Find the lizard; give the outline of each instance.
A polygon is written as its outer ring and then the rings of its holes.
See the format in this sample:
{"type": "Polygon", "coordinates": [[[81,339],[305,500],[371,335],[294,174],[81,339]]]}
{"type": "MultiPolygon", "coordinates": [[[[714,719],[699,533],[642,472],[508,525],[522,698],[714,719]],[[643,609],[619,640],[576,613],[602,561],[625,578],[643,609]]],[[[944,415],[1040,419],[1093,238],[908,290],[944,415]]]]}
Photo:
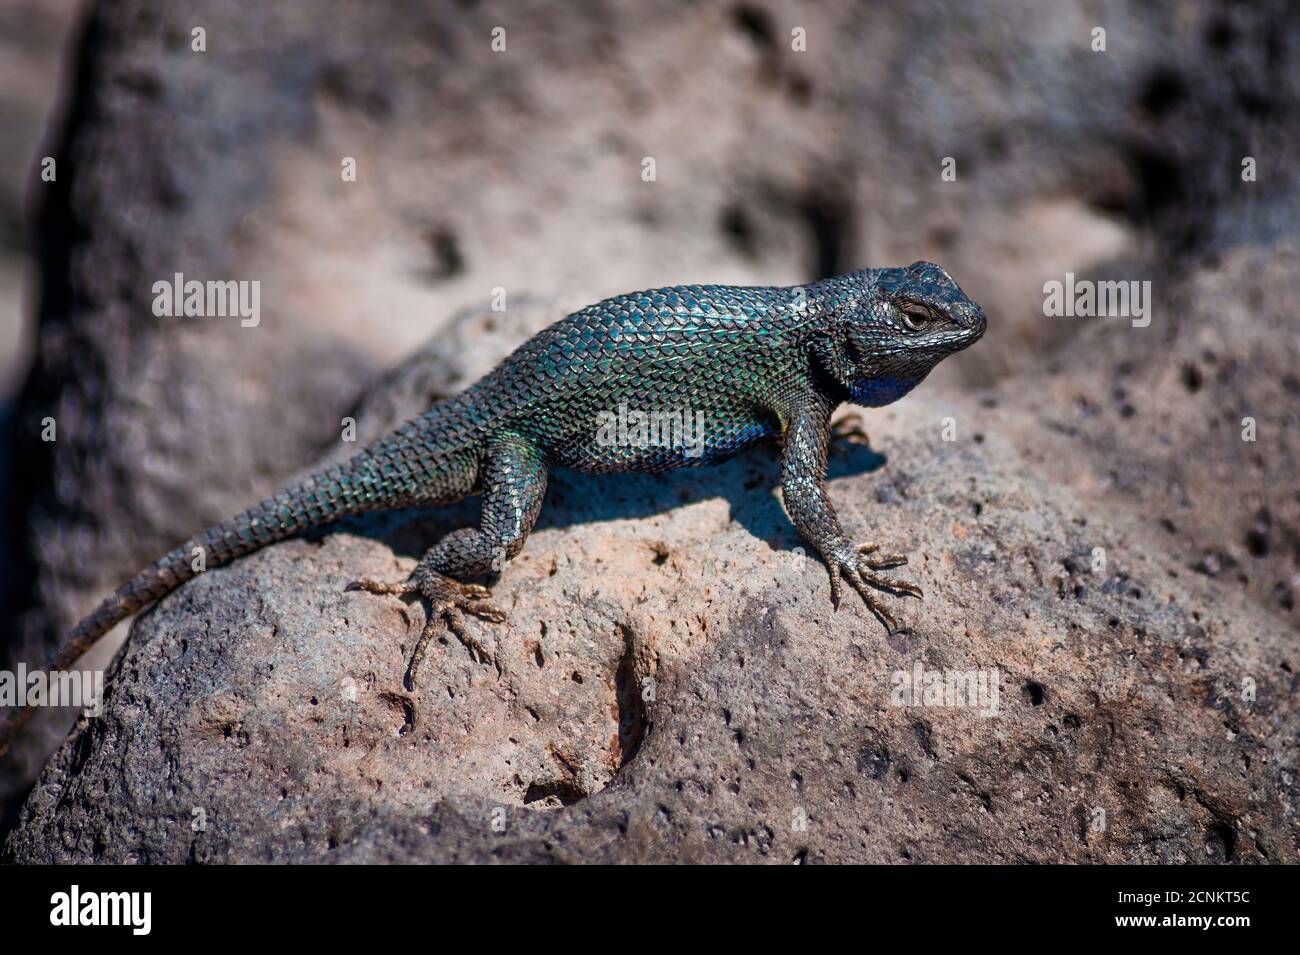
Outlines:
{"type": "MultiPolygon", "coordinates": [[[[762,440],[780,440],[782,497],[787,516],[827,564],[832,604],[838,609],[846,582],[892,634],[899,624],[876,591],[922,597],[919,586],[879,572],[906,565],[907,556],[882,552],[876,544],[851,545],[828,496],[825,479],[831,415],[844,402],[879,408],[907,395],[942,359],[977,342],[985,332],[986,316],[943,268],[920,261],[906,267],[866,269],[793,287],[675,286],[616,296],[574,312],[525,341],[494,370],[462,393],[441,401],[342,464],[327,467],[177,547],[122,585],[76,626],[48,663],[49,672],[66,670],[113,626],[205,571],[311,528],[373,510],[446,505],[476,493],[481,495],[480,526],[457,529],[436,542],[404,581],[355,580],[348,587],[382,595],[417,595],[429,603],[426,620],[403,681],[411,690],[430,639],[449,631],[469,647],[477,646],[464,617],[505,622],[485,586],[471,582],[499,568],[519,552],[539,515],[551,468],[564,467],[587,473],[648,472],[714,464],[762,440]],[[599,433],[598,419],[621,404],[647,411],[703,412],[700,446],[688,449],[680,442],[612,441],[599,433]]],[[[31,709],[19,707],[0,726],[0,756],[6,751],[31,709]]]]}

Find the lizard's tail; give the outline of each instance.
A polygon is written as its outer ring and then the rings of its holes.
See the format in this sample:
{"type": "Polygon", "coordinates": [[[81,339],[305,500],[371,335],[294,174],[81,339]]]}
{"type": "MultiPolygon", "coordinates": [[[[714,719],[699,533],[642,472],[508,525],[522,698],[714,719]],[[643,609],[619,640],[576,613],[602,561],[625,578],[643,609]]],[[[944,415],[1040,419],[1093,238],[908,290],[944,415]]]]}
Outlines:
{"type": "MultiPolygon", "coordinates": [[[[326,470],[287,489],[177,547],[118,588],[72,630],[66,642],[47,660],[46,671],[52,674],[69,668],[114,626],[206,570],[225,565],[239,557],[312,527],[360,512],[394,506],[391,475],[384,476],[370,454],[364,452],[349,462],[326,470]],[[389,488],[388,494],[378,493],[379,488],[389,488]]],[[[0,757],[4,757],[21,728],[32,715],[32,707],[22,706],[11,710],[0,725],[0,757]]]]}

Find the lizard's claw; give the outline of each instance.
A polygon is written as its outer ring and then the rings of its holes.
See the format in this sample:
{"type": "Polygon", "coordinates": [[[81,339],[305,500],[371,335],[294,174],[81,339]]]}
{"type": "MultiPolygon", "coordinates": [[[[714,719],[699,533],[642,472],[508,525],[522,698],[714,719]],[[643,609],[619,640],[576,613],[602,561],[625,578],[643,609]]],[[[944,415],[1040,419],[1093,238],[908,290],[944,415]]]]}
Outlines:
{"type": "Polygon", "coordinates": [[[349,584],[347,590],[359,590],[382,595],[402,595],[418,593],[429,602],[429,614],[412,654],[403,682],[408,691],[414,689],[416,676],[430,641],[445,629],[453,633],[478,661],[496,664],[495,655],[476,639],[465,624],[464,615],[470,614],[495,623],[506,622],[507,615],[488,601],[489,589],[479,584],[463,584],[440,574],[418,572],[401,583],[384,583],[364,578],[349,584]]]}
{"type": "Polygon", "coordinates": [[[899,629],[895,617],[871,588],[874,587],[900,594],[923,597],[922,589],[914,584],[878,575],[875,571],[901,566],[907,563],[906,555],[886,554],[872,557],[879,549],[875,543],[867,543],[846,552],[836,553],[829,558],[831,597],[836,610],[840,605],[843,589],[842,581],[847,581],[872,611],[876,614],[892,633],[899,629]]]}

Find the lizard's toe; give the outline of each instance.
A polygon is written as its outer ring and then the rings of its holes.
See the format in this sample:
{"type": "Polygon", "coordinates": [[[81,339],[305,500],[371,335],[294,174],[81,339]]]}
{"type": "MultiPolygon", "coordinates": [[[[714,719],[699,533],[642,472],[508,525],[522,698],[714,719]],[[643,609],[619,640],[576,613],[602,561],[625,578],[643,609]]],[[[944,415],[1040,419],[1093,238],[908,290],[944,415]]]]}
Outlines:
{"type": "Polygon", "coordinates": [[[859,556],[857,564],[870,570],[884,570],[906,565],[909,561],[905,554],[878,554],[879,545],[873,542],[869,542],[858,546],[855,550],[859,556]],[[877,555],[866,559],[870,555],[877,555]]]}
{"type": "Polygon", "coordinates": [[[466,625],[464,618],[457,608],[451,608],[443,613],[448,628],[454,634],[477,661],[490,663],[496,666],[496,658],[494,652],[483,644],[466,625]]]}
{"type": "Polygon", "coordinates": [[[830,566],[830,583],[831,597],[834,610],[838,611],[841,603],[842,595],[842,576],[840,568],[838,564],[832,563],[830,566]]]}
{"type": "Polygon", "coordinates": [[[923,592],[919,586],[908,582],[882,576],[872,572],[875,568],[869,563],[861,562],[856,569],[860,575],[863,581],[879,588],[920,598],[924,596],[923,592]]]}
{"type": "Polygon", "coordinates": [[[891,632],[898,629],[897,621],[889,610],[867,584],[859,573],[856,568],[845,568],[844,576],[866,604],[880,619],[891,632]]]}
{"type": "Polygon", "coordinates": [[[415,592],[419,589],[416,584],[411,580],[395,583],[386,583],[367,578],[362,578],[349,583],[344,590],[350,591],[363,591],[374,594],[383,595],[403,595],[415,592]]]}
{"type": "Polygon", "coordinates": [[[486,601],[477,599],[467,599],[455,605],[461,610],[482,619],[496,623],[503,623],[507,621],[508,617],[505,611],[486,601]]]}

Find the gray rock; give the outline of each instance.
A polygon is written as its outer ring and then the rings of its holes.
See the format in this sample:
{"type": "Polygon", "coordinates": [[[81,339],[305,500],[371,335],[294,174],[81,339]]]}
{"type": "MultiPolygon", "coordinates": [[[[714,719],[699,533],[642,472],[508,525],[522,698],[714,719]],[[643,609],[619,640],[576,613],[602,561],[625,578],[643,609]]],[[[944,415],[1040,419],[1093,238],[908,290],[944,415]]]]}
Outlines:
{"type": "MultiPolygon", "coordinates": [[[[1267,281],[1198,263],[1247,243],[1280,244],[1294,233],[1297,83],[1295,37],[1284,3],[1106,6],[944,2],[872,9],[836,0],[793,14],[761,2],[685,9],[666,0],[596,5],[579,18],[544,0],[505,13],[445,0],[384,5],[261,3],[257,13],[215,0],[178,6],[154,0],[97,3],[79,50],[65,131],[51,143],[61,171],[56,186],[34,186],[40,265],[37,365],[8,417],[14,431],[3,504],[16,544],[0,635],[0,664],[38,660],[107,590],[180,540],[254,502],[319,455],[341,456],[340,418],[355,411],[362,441],[473,379],[534,327],[608,294],[680,281],[791,283],[854,267],[941,260],[995,319],[995,336],[938,372],[915,404],[870,419],[891,466],[868,478],[841,477],[839,494],[861,496],[863,521],[917,505],[914,468],[937,475],[952,446],[915,442],[954,415],[975,476],[1015,455],[1011,477],[1079,494],[1083,538],[1109,519],[1122,555],[1144,543],[1163,554],[1159,580],[1215,589],[1195,610],[1206,619],[1227,593],[1293,630],[1297,521],[1286,414],[1295,406],[1291,276],[1271,270],[1267,281]],[[1068,271],[1156,278],[1162,319],[1141,335],[1042,318],[1041,284],[1068,271]],[[160,320],[150,313],[152,283],[179,270],[192,277],[261,280],[264,322],[250,331],[229,320],[160,320]],[[375,374],[433,335],[424,358],[362,393],[375,374]],[[1262,437],[1247,452],[1235,436],[1243,416],[1258,417],[1262,437]],[[1214,317],[1187,327],[1178,316],[1215,302],[1214,317]],[[492,27],[507,28],[507,53],[490,52],[492,27]],[[1105,54],[1088,48],[1094,26],[1109,30],[1105,54]],[[341,158],[357,159],[358,182],[340,181],[341,158]],[[1257,158],[1258,181],[1240,181],[1242,157],[1257,158]],[[58,442],[38,439],[45,416],[58,420],[58,442]],[[506,313],[484,310],[496,288],[507,291],[506,313]],[[207,30],[207,52],[189,51],[194,26],[207,30]],[[956,160],[957,181],[940,178],[944,157],[956,160]],[[806,29],[807,52],[790,48],[794,29],[806,29]],[[656,159],[656,181],[641,180],[644,158],[656,159]],[[980,404],[964,388],[992,387],[980,404]]],[[[0,769],[0,807],[21,794],[65,735],[59,713],[43,713],[0,769]]],[[[1084,553],[1040,553],[1040,531],[1027,524],[1022,546],[1035,556],[1025,587],[1116,597],[1122,584],[1076,579],[1084,553]]],[[[553,531],[595,533],[597,482],[556,483],[553,531]]],[[[911,512],[886,529],[919,548],[933,514],[911,512]]],[[[641,491],[659,505],[702,486],[691,474],[641,491]]],[[[807,596],[794,625],[817,633],[821,596],[807,596]]],[[[739,601],[708,624],[748,633],[739,601]]],[[[704,563],[693,563],[677,586],[685,608],[704,563]]],[[[771,507],[762,537],[794,540],[771,507]]],[[[730,490],[765,458],[719,472],[730,490]]],[[[962,565],[972,575],[997,556],[966,550],[962,565]]],[[[623,528],[598,545],[622,551],[623,528]]],[[[799,578],[820,594],[820,570],[799,578]]],[[[413,554],[428,537],[408,531],[413,554]]]]}
{"type": "MultiPolygon", "coordinates": [[[[806,555],[778,505],[776,457],[759,449],[716,469],[658,477],[556,475],[539,528],[493,588],[509,624],[471,623],[488,659],[451,638],[431,651],[415,692],[401,688],[405,660],[425,618],[422,605],[343,590],[353,577],[402,575],[435,537],[474,518],[472,507],[359,521],[271,549],[193,581],[142,618],[116,664],[104,717],[84,721],[41,776],[4,851],[15,862],[251,861],[1294,862],[1296,697],[1295,613],[1272,586],[1294,572],[1296,402],[1285,400],[1300,344],[1286,332],[1296,251],[1280,247],[1234,254],[1170,292],[1187,307],[1147,329],[1080,323],[1078,361],[1052,376],[1027,374],[981,394],[930,386],[867,419],[871,445],[845,440],[833,460],[831,494],[851,532],[906,551],[927,598],[899,606],[912,631],[888,636],[857,602],[832,612],[823,565],[806,555]],[[992,716],[966,706],[896,705],[899,673],[996,671],[1001,695],[992,716]],[[1209,576],[1191,569],[1199,549],[1214,545],[1245,570],[1209,576]],[[1239,409],[1258,409],[1260,442],[1241,442],[1239,409]]],[[[430,357],[454,377],[465,364],[435,348],[388,379],[388,395],[423,393],[430,357]]],[[[380,418],[402,402],[375,393],[360,416],[380,418]]],[[[464,313],[453,336],[476,329],[489,316],[464,313]]]]}

